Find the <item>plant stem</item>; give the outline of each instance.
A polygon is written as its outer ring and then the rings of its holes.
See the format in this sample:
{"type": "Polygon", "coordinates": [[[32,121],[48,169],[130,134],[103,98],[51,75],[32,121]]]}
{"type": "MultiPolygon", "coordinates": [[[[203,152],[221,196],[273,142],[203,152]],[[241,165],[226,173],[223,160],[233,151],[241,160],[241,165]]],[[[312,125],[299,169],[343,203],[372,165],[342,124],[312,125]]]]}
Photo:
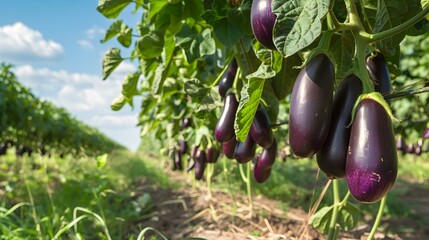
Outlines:
{"type": "Polygon", "coordinates": [[[386,204],[387,195],[381,199],[381,200],[378,212],[374,223],[371,231],[368,237],[368,240],[374,239],[373,238],[379,225],[380,224],[384,209],[384,208],[386,204]]]}
{"type": "Polygon", "coordinates": [[[233,201],[233,213],[235,214],[237,207],[235,196],[233,193],[228,175],[228,171],[226,163],[226,159],[227,159],[224,155],[223,160],[223,171],[224,177],[227,183],[228,192],[229,192],[232,197],[233,201]]]}
{"type": "Polygon", "coordinates": [[[382,40],[400,33],[406,30],[418,22],[426,16],[429,12],[429,7],[427,7],[424,9],[419,13],[410,19],[403,23],[399,25],[379,33],[371,34],[368,36],[371,43],[374,42],[382,40]]]}
{"type": "Polygon", "coordinates": [[[422,93],[429,92],[429,87],[425,87],[418,89],[414,89],[400,92],[388,94],[389,95],[384,96],[385,99],[391,99],[404,97],[408,96],[422,93]]]}
{"type": "Polygon", "coordinates": [[[270,124],[270,126],[271,128],[283,125],[289,124],[289,122],[290,121],[287,120],[283,121],[275,123],[270,124]]]}
{"type": "Polygon", "coordinates": [[[214,86],[218,85],[219,82],[225,73],[229,68],[229,66],[233,58],[233,56],[230,60],[229,58],[225,63],[225,66],[224,67],[215,80],[210,86],[210,87],[214,87],[214,86]]]}
{"type": "Polygon", "coordinates": [[[331,182],[333,182],[333,195],[334,199],[333,208],[333,213],[330,224],[328,234],[328,239],[330,240],[334,239],[335,232],[337,221],[339,209],[340,200],[339,199],[339,194],[338,181],[339,180],[335,179],[331,182]]]}
{"type": "Polygon", "coordinates": [[[207,164],[207,182],[208,194],[208,198],[210,199],[212,198],[211,187],[211,181],[214,169],[214,164],[207,164]]]}

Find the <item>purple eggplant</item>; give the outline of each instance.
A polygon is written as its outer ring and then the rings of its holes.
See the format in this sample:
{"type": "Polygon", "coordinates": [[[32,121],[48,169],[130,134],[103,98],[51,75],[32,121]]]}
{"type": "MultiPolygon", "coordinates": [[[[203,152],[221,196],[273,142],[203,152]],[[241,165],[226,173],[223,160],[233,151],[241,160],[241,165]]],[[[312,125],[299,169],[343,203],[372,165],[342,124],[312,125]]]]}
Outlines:
{"type": "Polygon", "coordinates": [[[195,179],[200,180],[201,180],[204,174],[204,172],[206,164],[206,154],[204,150],[200,149],[197,152],[195,160],[195,179]]]}
{"type": "Polygon", "coordinates": [[[182,166],[182,154],[178,151],[176,151],[175,155],[175,159],[174,163],[176,167],[174,167],[178,170],[182,170],[183,169],[182,166]]]}
{"type": "Polygon", "coordinates": [[[238,142],[237,141],[235,137],[235,135],[232,139],[226,142],[222,143],[222,149],[225,156],[230,159],[234,159],[235,157],[235,149],[238,142]]]}
{"type": "Polygon", "coordinates": [[[429,139],[429,128],[426,128],[423,133],[423,138],[425,139],[429,139]]]}
{"type": "Polygon", "coordinates": [[[182,140],[179,141],[179,150],[180,154],[186,154],[188,149],[188,146],[186,141],[182,139],[182,140]]]}
{"type": "Polygon", "coordinates": [[[234,137],[235,135],[234,128],[234,124],[236,112],[238,107],[238,103],[234,94],[230,93],[226,96],[225,100],[224,104],[225,104],[223,109],[222,114],[216,125],[215,130],[215,138],[220,142],[224,142],[228,141],[234,137]]]}
{"type": "Polygon", "coordinates": [[[407,146],[406,151],[407,153],[412,154],[415,152],[415,148],[413,144],[411,143],[410,142],[407,146]]]}
{"type": "Polygon", "coordinates": [[[181,128],[181,130],[183,130],[187,128],[192,126],[192,120],[189,118],[184,118],[183,121],[181,128]]]}
{"type": "Polygon", "coordinates": [[[261,183],[265,182],[269,177],[271,172],[271,169],[276,157],[277,153],[277,143],[275,139],[274,140],[272,144],[269,148],[264,149],[261,154],[257,155],[254,170],[254,178],[256,182],[261,183]]]}
{"type": "Polygon", "coordinates": [[[207,150],[206,159],[207,163],[216,163],[219,156],[219,150],[217,148],[213,147],[209,147],[207,150]]]}
{"type": "Polygon", "coordinates": [[[422,147],[420,146],[416,146],[415,149],[414,153],[416,156],[420,156],[422,153],[422,147]]]}
{"type": "Polygon", "coordinates": [[[268,148],[272,143],[274,138],[272,132],[270,124],[270,120],[268,115],[266,111],[260,106],[259,106],[258,110],[257,110],[250,129],[250,134],[253,140],[259,145],[265,148],[268,148]]]}
{"type": "Polygon", "coordinates": [[[317,154],[317,162],[319,167],[328,177],[332,179],[345,177],[345,164],[347,156],[347,151],[350,135],[351,128],[347,127],[351,120],[351,115],[354,104],[359,96],[362,92],[362,85],[360,79],[354,75],[350,75],[349,77],[345,78],[336,92],[333,103],[333,107],[334,111],[332,113],[331,124],[327,138],[322,147],[317,154]]]}
{"type": "Polygon", "coordinates": [[[315,154],[322,146],[328,134],[330,125],[333,99],[333,90],[335,78],[334,71],[334,67],[332,63],[326,55],[320,54],[313,58],[309,62],[300,72],[294,85],[291,97],[289,117],[289,140],[291,148],[294,154],[300,157],[309,157],[315,154]]]}
{"type": "Polygon", "coordinates": [[[391,120],[386,111],[377,101],[370,99],[364,99],[359,104],[354,121],[352,126],[346,163],[346,175],[348,187],[353,197],[358,200],[365,203],[371,203],[379,200],[387,194],[395,182],[397,175],[397,152],[395,148],[395,139],[391,120]]]}
{"type": "Polygon", "coordinates": [[[373,57],[368,57],[367,60],[367,69],[374,86],[375,91],[379,92],[382,94],[386,94],[390,92],[391,86],[391,81],[389,72],[383,55],[379,52],[373,57]]]}
{"type": "Polygon", "coordinates": [[[273,40],[273,30],[276,19],[276,15],[272,11],[272,0],[253,0],[251,10],[251,25],[253,33],[256,39],[264,46],[269,49],[276,50],[273,40]]]}
{"type": "Polygon", "coordinates": [[[256,144],[250,135],[250,133],[246,138],[244,142],[238,142],[235,149],[235,159],[240,163],[245,163],[251,160],[252,160],[255,155],[256,148],[256,144]]]}
{"type": "Polygon", "coordinates": [[[233,85],[237,70],[238,67],[236,59],[234,58],[231,63],[230,65],[222,77],[219,83],[218,88],[219,93],[222,98],[224,98],[227,92],[233,85]]]}
{"type": "Polygon", "coordinates": [[[194,170],[195,165],[195,161],[191,161],[193,162],[189,163],[188,167],[186,168],[186,172],[188,172],[192,170],[193,168],[194,170]]]}

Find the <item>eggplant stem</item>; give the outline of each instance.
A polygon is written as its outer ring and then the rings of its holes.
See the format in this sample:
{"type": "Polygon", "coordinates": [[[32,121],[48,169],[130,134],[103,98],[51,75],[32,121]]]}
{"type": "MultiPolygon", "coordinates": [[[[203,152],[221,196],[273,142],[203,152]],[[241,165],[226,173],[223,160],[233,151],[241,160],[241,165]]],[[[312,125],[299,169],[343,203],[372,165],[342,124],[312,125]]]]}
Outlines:
{"type": "Polygon", "coordinates": [[[381,200],[378,212],[374,223],[370,233],[367,239],[370,240],[372,240],[380,224],[382,216],[383,216],[383,212],[386,204],[387,195],[381,199],[381,200]]]}
{"type": "Polygon", "coordinates": [[[339,199],[339,193],[338,180],[334,179],[333,181],[332,179],[333,187],[333,196],[334,200],[333,207],[333,213],[330,224],[328,232],[328,239],[330,240],[335,239],[335,235],[338,215],[339,211],[340,200],[339,199]]]}

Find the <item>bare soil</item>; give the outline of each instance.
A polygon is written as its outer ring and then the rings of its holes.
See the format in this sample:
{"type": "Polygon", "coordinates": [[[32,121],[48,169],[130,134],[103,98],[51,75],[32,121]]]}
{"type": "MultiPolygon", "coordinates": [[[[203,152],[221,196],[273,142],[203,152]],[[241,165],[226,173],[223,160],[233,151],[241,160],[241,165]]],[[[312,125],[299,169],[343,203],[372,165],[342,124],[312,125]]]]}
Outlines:
{"type": "MultiPolygon", "coordinates": [[[[138,220],[132,225],[140,228],[151,227],[157,229],[169,239],[178,239],[186,237],[196,237],[208,239],[326,239],[326,236],[308,225],[308,209],[289,209],[285,211],[278,208],[279,202],[267,198],[263,196],[254,196],[253,212],[251,216],[247,196],[236,193],[232,196],[231,194],[217,190],[212,190],[212,198],[208,197],[207,188],[201,187],[195,188],[189,184],[177,189],[162,189],[142,178],[138,184],[143,187],[138,191],[150,194],[156,204],[155,211],[143,220],[138,220]]],[[[375,235],[375,239],[429,239],[429,226],[423,217],[429,213],[429,182],[422,185],[418,185],[413,189],[407,189],[403,190],[404,201],[411,202],[411,211],[414,217],[394,218],[384,218],[379,232],[375,235]]],[[[338,239],[367,239],[374,217],[365,217],[355,229],[346,233],[342,231],[338,239]]],[[[176,181],[187,182],[186,178],[182,173],[169,172],[170,177],[176,181]]],[[[130,231],[137,231],[138,229],[130,229],[130,231]]]]}

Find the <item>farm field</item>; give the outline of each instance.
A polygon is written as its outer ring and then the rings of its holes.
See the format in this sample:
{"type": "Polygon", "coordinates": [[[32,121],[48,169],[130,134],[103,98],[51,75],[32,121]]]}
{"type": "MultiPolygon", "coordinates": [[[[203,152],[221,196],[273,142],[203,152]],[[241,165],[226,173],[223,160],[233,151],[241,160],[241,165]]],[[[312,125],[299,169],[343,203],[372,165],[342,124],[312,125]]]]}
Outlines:
{"type": "MultiPolygon", "coordinates": [[[[2,173],[0,177],[2,189],[1,195],[2,203],[1,236],[5,239],[54,239],[75,239],[79,237],[88,239],[136,239],[140,232],[147,227],[154,228],[169,239],[176,239],[188,237],[235,239],[306,239],[325,238],[317,230],[306,224],[310,202],[314,202],[327,182],[327,178],[323,176],[315,177],[316,166],[313,159],[307,160],[289,160],[285,163],[279,162],[273,170],[274,177],[262,185],[254,183],[254,215],[250,217],[245,187],[240,178],[237,167],[228,163],[229,179],[230,187],[225,185],[226,180],[223,174],[222,164],[216,164],[210,199],[205,182],[196,182],[191,175],[170,170],[170,160],[150,150],[149,141],[143,141],[140,151],[133,155],[126,151],[112,152],[103,166],[94,158],[82,158],[74,159],[71,155],[62,159],[57,156],[43,157],[37,154],[16,158],[12,150],[0,158],[2,173]],[[21,168],[16,175],[16,167],[21,168]]],[[[377,232],[376,239],[426,239],[429,235],[426,226],[428,220],[426,204],[429,197],[429,166],[427,162],[403,158],[400,163],[414,167],[402,170],[397,184],[388,198],[388,206],[380,228],[377,232]]],[[[362,239],[370,232],[377,206],[359,206],[362,211],[362,218],[356,228],[339,234],[339,239],[362,239]]],[[[163,239],[149,231],[146,235],[148,239],[163,239]]],[[[328,205],[332,197],[328,190],[325,198],[328,205]]]]}

